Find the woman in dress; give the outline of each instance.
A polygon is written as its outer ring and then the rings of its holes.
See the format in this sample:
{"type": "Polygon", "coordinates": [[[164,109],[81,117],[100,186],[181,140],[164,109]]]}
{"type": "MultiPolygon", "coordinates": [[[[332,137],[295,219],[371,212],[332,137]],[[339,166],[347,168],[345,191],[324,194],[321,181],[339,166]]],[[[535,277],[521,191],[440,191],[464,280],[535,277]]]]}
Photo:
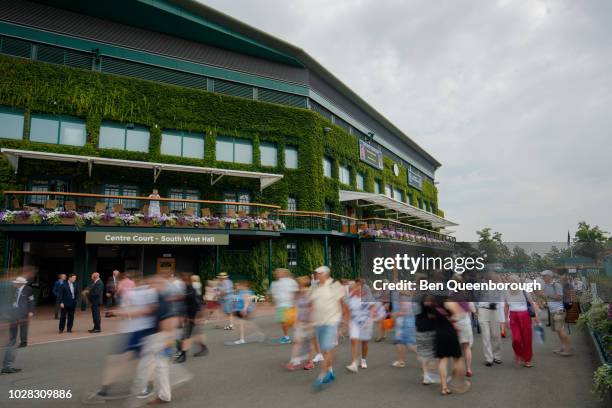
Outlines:
{"type": "MultiPolygon", "coordinates": [[[[148,212],[148,216],[151,217],[157,217],[161,216],[160,204],[159,201],[155,200],[150,200],[149,203],[148,212]]],[[[153,199],[157,199],[161,198],[159,194],[157,189],[153,189],[151,194],[147,198],[153,199]]]]}
{"type": "Polygon", "coordinates": [[[351,342],[351,350],[352,362],[345,368],[352,373],[358,373],[358,368],[367,369],[367,362],[368,346],[373,334],[374,326],[377,315],[376,304],[372,299],[367,298],[368,293],[364,289],[363,280],[359,280],[352,285],[347,301],[347,305],[350,313],[349,334],[351,342]],[[358,365],[358,350],[360,344],[361,346],[361,358],[358,365]]]}
{"type": "Polygon", "coordinates": [[[415,314],[414,315],[413,293],[408,291],[401,291],[393,302],[393,315],[395,320],[394,331],[395,337],[394,341],[398,351],[398,359],[392,363],[392,367],[403,368],[406,364],[406,353],[407,349],[416,353],[415,314]]]}

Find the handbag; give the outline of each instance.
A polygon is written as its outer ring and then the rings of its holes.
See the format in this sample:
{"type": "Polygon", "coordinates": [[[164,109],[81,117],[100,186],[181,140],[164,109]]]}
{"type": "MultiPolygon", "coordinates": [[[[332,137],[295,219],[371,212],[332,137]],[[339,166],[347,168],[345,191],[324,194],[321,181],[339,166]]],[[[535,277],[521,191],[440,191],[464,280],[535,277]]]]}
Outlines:
{"type": "Polygon", "coordinates": [[[529,300],[524,290],[523,292],[527,305],[527,309],[530,317],[534,317],[536,316],[535,311],[532,304],[529,300]]]}

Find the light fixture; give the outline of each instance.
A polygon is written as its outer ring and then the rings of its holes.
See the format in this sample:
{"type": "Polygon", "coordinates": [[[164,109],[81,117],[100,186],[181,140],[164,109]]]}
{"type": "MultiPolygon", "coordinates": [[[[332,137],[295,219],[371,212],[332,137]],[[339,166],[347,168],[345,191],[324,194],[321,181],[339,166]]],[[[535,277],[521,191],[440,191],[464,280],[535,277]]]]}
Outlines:
{"type": "Polygon", "coordinates": [[[324,133],[328,134],[329,133],[331,132],[331,128],[326,126],[326,127],[323,128],[324,133]]]}

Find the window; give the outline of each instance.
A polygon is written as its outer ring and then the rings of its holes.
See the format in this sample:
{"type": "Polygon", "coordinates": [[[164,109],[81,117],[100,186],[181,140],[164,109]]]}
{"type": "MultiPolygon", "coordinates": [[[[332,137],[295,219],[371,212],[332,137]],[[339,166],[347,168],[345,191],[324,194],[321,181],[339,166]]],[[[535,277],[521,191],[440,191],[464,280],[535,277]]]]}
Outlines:
{"type": "Polygon", "coordinates": [[[292,267],[297,266],[298,255],[297,252],[297,243],[293,242],[289,243],[287,243],[287,265],[288,267],[292,267]]]}
{"type": "Polygon", "coordinates": [[[86,139],[86,129],[84,120],[76,118],[56,117],[45,115],[32,114],[30,125],[30,140],[36,142],[68,145],[77,146],[84,146],[86,139]]]}
{"type": "Polygon", "coordinates": [[[390,184],[386,184],[385,187],[385,195],[388,197],[392,198],[392,189],[390,184]]]}
{"type": "Polygon", "coordinates": [[[161,154],[181,157],[201,159],[204,157],[204,136],[201,134],[184,131],[162,131],[161,154]]]}
{"type": "Polygon", "coordinates": [[[287,208],[289,211],[297,211],[297,202],[296,198],[292,197],[288,197],[288,201],[287,208]]]}
{"type": "Polygon", "coordinates": [[[132,125],[128,125],[106,122],[100,127],[99,147],[102,148],[116,149],[141,152],[149,152],[149,133],[148,129],[140,127],[137,128],[132,125]]]}
{"type": "Polygon", "coordinates": [[[249,140],[229,137],[219,136],[216,141],[216,160],[237,163],[252,164],[253,158],[253,153],[252,142],[249,140]]]}
{"type": "Polygon", "coordinates": [[[412,205],[412,194],[410,193],[408,193],[407,198],[407,203],[411,205],[412,205]]]}
{"type": "MultiPolygon", "coordinates": [[[[138,187],[133,185],[111,184],[106,184],[103,188],[103,195],[120,196],[138,196],[138,187]]],[[[109,198],[105,198],[105,203],[110,210],[114,204],[123,204],[125,210],[130,209],[134,209],[138,208],[138,204],[137,200],[127,199],[109,198]]]]}
{"type": "Polygon", "coordinates": [[[296,147],[292,146],[286,146],[285,149],[285,168],[296,169],[298,168],[298,152],[296,147]]]}
{"type": "Polygon", "coordinates": [[[341,183],[348,185],[350,185],[350,171],[347,167],[340,165],[339,168],[339,179],[341,183]]]}
{"type": "Polygon", "coordinates": [[[0,138],[11,139],[15,139],[19,140],[23,139],[24,121],[24,116],[23,112],[9,108],[3,109],[5,108],[0,107],[0,138]]]}
{"type": "Polygon", "coordinates": [[[332,176],[332,163],[330,159],[325,157],[323,159],[323,173],[325,177],[331,178],[332,176]]]}
{"type": "MultiPolygon", "coordinates": [[[[169,190],[168,198],[181,200],[183,199],[190,200],[199,200],[200,196],[199,191],[195,190],[185,189],[175,189],[177,188],[169,190]]],[[[196,209],[196,213],[199,212],[199,203],[179,202],[173,201],[175,202],[168,202],[167,206],[168,205],[171,212],[180,212],[184,211],[188,207],[196,209]]]]}
{"type": "Polygon", "coordinates": [[[418,201],[418,208],[421,209],[422,209],[422,201],[420,198],[416,201],[418,201]]]}
{"type": "MultiPolygon", "coordinates": [[[[228,192],[224,193],[224,202],[229,202],[250,203],[250,193],[242,191],[244,192],[228,192]]],[[[224,212],[227,213],[231,209],[238,211],[243,211],[248,214],[251,211],[249,206],[224,205],[224,212]]]]}
{"type": "Polygon", "coordinates": [[[364,185],[364,175],[361,173],[357,173],[356,176],[356,188],[359,190],[365,190],[364,185]]]}
{"type": "Polygon", "coordinates": [[[382,189],[381,188],[381,182],[377,180],[377,181],[374,182],[374,193],[377,194],[381,194],[382,189]]]}
{"type": "Polygon", "coordinates": [[[261,142],[260,146],[261,165],[266,166],[276,167],[278,161],[277,148],[276,144],[267,142],[261,142]]]}
{"type": "Polygon", "coordinates": [[[403,192],[403,191],[395,187],[393,189],[393,198],[396,200],[400,201],[404,201],[403,192]]]}

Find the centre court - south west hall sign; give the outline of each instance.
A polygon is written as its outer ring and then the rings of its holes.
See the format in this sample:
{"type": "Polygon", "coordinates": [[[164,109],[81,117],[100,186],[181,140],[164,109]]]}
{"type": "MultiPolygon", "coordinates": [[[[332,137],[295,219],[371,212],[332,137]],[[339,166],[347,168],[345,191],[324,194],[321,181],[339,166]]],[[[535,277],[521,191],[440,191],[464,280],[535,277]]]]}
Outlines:
{"type": "Polygon", "coordinates": [[[229,234],[200,234],[178,233],[160,233],[118,232],[110,232],[88,231],[86,234],[86,244],[128,244],[145,245],[229,245],[229,234]]]}

